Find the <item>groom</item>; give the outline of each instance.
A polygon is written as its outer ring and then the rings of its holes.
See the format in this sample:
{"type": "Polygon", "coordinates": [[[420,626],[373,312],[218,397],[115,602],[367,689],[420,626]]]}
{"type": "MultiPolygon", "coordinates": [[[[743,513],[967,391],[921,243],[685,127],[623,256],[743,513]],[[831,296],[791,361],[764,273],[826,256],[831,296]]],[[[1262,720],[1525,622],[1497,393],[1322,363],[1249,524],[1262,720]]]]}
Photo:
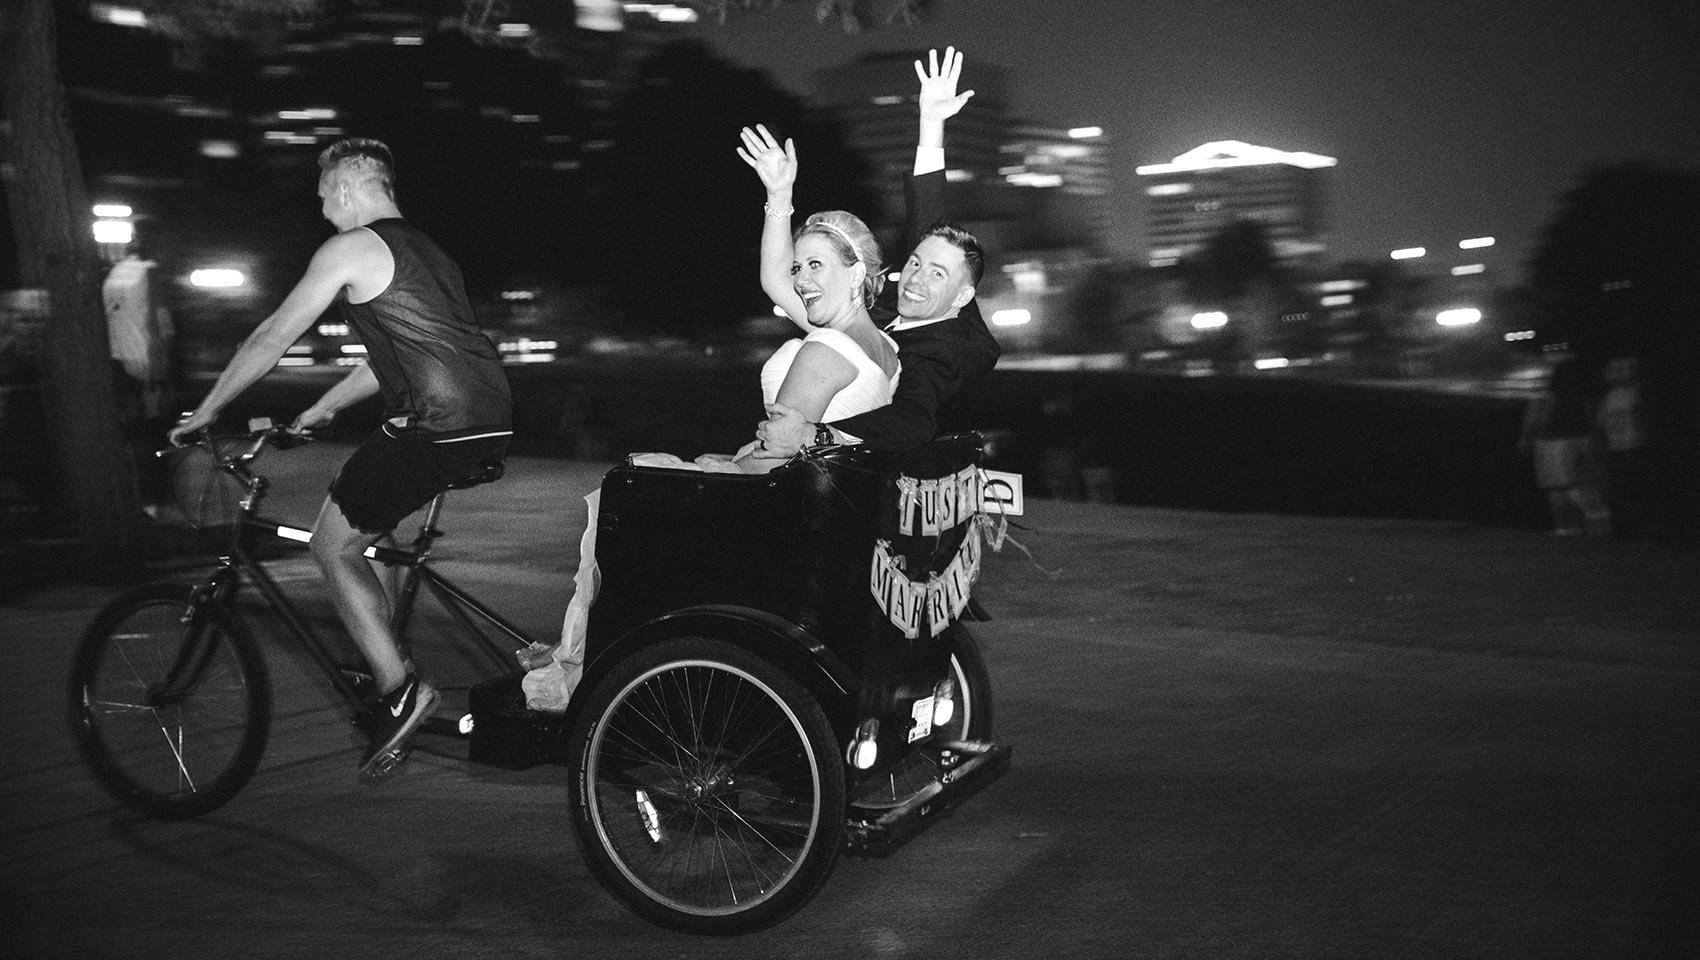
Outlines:
{"type": "Polygon", "coordinates": [[[767,405],[768,420],[758,427],[759,457],[787,458],[803,447],[833,443],[858,443],[870,450],[893,451],[917,447],[936,436],[939,412],[994,367],[1000,351],[973,298],[984,271],[984,252],[972,234],[942,221],[945,183],[944,122],[960,110],[974,91],[956,92],[962,64],[962,55],[947,47],[942,70],[933,51],[929,56],[930,71],[915,63],[922,84],[919,99],[920,126],[914,175],[906,181],[907,242],[913,245],[897,286],[887,285],[870,312],[898,344],[901,373],[890,405],[830,423],[807,422],[797,411],[778,403],[767,405]]]}

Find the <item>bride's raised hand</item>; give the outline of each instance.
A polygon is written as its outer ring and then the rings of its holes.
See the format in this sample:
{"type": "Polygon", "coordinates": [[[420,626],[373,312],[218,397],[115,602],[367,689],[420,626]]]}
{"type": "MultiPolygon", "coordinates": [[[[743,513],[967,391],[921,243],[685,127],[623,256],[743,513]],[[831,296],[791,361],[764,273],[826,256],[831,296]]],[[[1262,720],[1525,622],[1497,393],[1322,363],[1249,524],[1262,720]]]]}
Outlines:
{"type": "Polygon", "coordinates": [[[798,165],[794,142],[788,137],[782,146],[763,125],[758,124],[754,129],[746,127],[741,130],[742,145],[737,150],[739,157],[756,172],[769,193],[789,190],[795,182],[798,165]]]}

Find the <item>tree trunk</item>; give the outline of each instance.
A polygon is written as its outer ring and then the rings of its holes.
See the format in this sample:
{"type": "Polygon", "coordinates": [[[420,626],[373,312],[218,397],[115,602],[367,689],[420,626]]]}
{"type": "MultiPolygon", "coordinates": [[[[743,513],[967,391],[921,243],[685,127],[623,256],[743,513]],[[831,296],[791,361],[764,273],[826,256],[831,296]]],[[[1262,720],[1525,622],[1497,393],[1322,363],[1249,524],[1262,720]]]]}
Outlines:
{"type": "Polygon", "coordinates": [[[68,122],[58,70],[54,0],[9,0],[0,16],[0,176],[6,189],[23,285],[47,289],[50,306],[44,362],[46,412],[51,451],[42,468],[53,472],[57,517],[83,543],[83,573],[105,580],[132,572],[140,562],[136,518],[139,511],[129,458],[120,432],[100,284],[101,273],[76,144],[68,122]]]}

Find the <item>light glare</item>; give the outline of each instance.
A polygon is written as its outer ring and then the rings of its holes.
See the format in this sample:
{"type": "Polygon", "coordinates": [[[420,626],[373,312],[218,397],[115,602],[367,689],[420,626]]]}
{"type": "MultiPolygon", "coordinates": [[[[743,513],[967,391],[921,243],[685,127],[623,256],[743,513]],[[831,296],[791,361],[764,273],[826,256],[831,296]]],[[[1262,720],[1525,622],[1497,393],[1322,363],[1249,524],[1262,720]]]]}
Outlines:
{"type": "Polygon", "coordinates": [[[1227,314],[1220,311],[1208,311],[1194,314],[1191,319],[1191,325],[1196,329],[1202,330],[1207,329],[1217,329],[1225,326],[1228,320],[1227,314]]]}
{"type": "Polygon", "coordinates": [[[1481,310],[1474,308],[1458,308],[1440,311],[1436,316],[1436,323],[1442,326],[1461,326],[1477,323],[1481,318],[1481,310]]]}
{"type": "Polygon", "coordinates": [[[192,271],[189,278],[192,286],[210,288],[233,288],[242,286],[246,279],[240,270],[221,268],[207,268],[192,271]]]}
{"type": "Polygon", "coordinates": [[[93,215],[99,218],[129,218],[132,214],[132,208],[125,204],[95,204],[92,208],[93,215]]]}
{"type": "Polygon", "coordinates": [[[1495,238],[1491,237],[1480,237],[1467,239],[1460,241],[1458,245],[1460,249],[1471,249],[1489,247],[1495,245],[1495,238]]]}
{"type": "Polygon", "coordinates": [[[133,225],[129,220],[105,219],[95,221],[93,225],[93,234],[97,243],[127,244],[132,241],[134,233],[133,225]]]}
{"type": "Polygon", "coordinates": [[[133,7],[110,4],[90,4],[89,15],[92,20],[105,22],[116,26],[132,28],[145,28],[148,24],[147,15],[141,10],[133,7]]]}
{"type": "Polygon", "coordinates": [[[995,311],[992,316],[992,322],[994,326],[1014,326],[1028,324],[1031,320],[1031,313],[1027,309],[1007,309],[995,311]]]}
{"type": "Polygon", "coordinates": [[[1390,257],[1396,260],[1420,258],[1426,255],[1426,248],[1420,247],[1407,248],[1397,249],[1391,252],[1390,257]]]}

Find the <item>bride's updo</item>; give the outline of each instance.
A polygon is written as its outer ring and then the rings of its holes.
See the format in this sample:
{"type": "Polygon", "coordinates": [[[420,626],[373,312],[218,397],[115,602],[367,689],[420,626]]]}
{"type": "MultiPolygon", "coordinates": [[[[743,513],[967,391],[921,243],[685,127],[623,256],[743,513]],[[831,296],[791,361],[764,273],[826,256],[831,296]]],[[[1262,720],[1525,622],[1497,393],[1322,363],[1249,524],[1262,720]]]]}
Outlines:
{"type": "Polygon", "coordinates": [[[824,237],[830,244],[847,267],[861,262],[865,268],[861,300],[864,307],[871,306],[885,283],[882,257],[878,243],[867,226],[856,215],[840,210],[813,213],[795,233],[793,243],[809,235],[824,237]]]}

